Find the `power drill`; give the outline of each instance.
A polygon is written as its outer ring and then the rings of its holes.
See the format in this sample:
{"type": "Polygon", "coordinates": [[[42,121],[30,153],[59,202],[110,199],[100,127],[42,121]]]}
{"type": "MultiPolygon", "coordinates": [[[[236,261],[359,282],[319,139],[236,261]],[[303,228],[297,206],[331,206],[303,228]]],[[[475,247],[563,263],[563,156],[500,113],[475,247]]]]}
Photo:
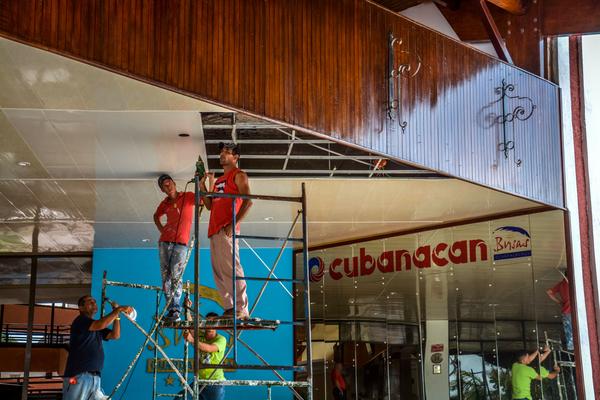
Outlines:
{"type": "Polygon", "coordinates": [[[204,176],[205,172],[205,166],[201,158],[201,156],[199,156],[197,161],[196,164],[196,174],[201,177],[204,176]]]}

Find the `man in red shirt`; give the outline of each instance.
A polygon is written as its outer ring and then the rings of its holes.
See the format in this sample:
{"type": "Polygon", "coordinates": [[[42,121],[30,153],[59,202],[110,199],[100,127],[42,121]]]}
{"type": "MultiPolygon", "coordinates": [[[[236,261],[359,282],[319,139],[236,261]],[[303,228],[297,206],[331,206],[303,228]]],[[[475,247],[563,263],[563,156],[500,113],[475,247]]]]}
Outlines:
{"type": "Polygon", "coordinates": [[[569,286],[567,279],[565,278],[551,288],[546,291],[547,295],[555,302],[561,306],[562,319],[567,348],[570,352],[574,350],[571,310],[569,286]]]}
{"type": "Polygon", "coordinates": [[[159,244],[159,254],[163,289],[166,301],[169,303],[168,312],[164,318],[168,321],[180,321],[182,286],[182,275],[185,269],[185,263],[188,251],[188,246],[194,213],[195,195],[191,192],[178,192],[174,181],[169,175],[163,174],[158,179],[158,184],[162,192],[166,194],[165,198],[159,205],[154,214],[154,221],[160,233],[159,244]],[[162,225],[161,218],[166,214],[166,224],[162,225]]]}
{"type": "MultiPolygon", "coordinates": [[[[211,260],[215,282],[221,297],[226,316],[232,315],[235,311],[238,318],[249,318],[248,307],[248,298],[246,292],[246,282],[238,279],[235,284],[236,288],[237,304],[233,304],[232,283],[234,266],[232,260],[233,245],[232,234],[234,228],[239,232],[239,224],[245,217],[252,203],[249,199],[235,199],[236,213],[236,227],[232,226],[232,216],[233,198],[217,198],[203,197],[204,204],[211,213],[209,222],[208,235],[210,240],[211,260]]],[[[203,192],[210,192],[249,195],[250,191],[247,174],[236,166],[240,156],[238,144],[230,143],[219,143],[220,163],[224,170],[224,174],[215,181],[214,173],[208,172],[203,176],[200,182],[200,187],[203,192]]],[[[239,260],[239,246],[236,242],[235,267],[237,277],[244,277],[244,272],[239,260]]]]}
{"type": "Polygon", "coordinates": [[[346,384],[345,379],[342,373],[343,371],[343,364],[340,362],[336,362],[332,371],[331,376],[332,383],[333,389],[333,398],[336,400],[346,400],[346,384]]]}

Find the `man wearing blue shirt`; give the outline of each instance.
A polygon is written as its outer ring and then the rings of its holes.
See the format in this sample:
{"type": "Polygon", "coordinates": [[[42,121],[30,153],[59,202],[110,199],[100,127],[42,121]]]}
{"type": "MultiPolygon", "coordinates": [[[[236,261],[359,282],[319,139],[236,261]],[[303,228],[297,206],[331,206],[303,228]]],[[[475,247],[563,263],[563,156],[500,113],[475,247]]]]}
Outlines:
{"type": "Polygon", "coordinates": [[[114,303],[112,312],[97,321],[92,318],[97,311],[96,300],[90,296],[83,296],[78,301],[80,315],[76,317],[71,326],[70,339],[70,348],[63,380],[63,400],[78,400],[82,399],[97,400],[105,398],[101,388],[100,376],[104,361],[103,341],[120,339],[120,330],[119,313],[124,312],[128,314],[132,313],[132,308],[128,306],[119,306],[114,303]],[[113,330],[107,327],[113,323],[113,330]]]}

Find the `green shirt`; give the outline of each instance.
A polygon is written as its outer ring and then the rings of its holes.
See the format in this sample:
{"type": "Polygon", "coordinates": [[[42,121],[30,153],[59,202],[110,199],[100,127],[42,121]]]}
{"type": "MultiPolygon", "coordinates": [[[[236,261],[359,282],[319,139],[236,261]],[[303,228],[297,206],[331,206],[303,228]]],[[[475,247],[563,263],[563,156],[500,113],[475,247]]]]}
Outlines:
{"type": "MultiPolygon", "coordinates": [[[[202,339],[202,341],[208,344],[213,344],[218,347],[218,351],[210,353],[201,352],[200,356],[200,362],[206,364],[220,364],[224,363],[223,357],[225,352],[227,341],[222,335],[217,334],[216,337],[211,340],[202,339]]],[[[225,380],[224,374],[222,369],[200,369],[198,373],[199,379],[225,380]]]]}
{"type": "Polygon", "coordinates": [[[538,374],[533,368],[521,363],[517,362],[512,365],[512,399],[532,399],[531,394],[531,381],[537,378],[538,374]]]}

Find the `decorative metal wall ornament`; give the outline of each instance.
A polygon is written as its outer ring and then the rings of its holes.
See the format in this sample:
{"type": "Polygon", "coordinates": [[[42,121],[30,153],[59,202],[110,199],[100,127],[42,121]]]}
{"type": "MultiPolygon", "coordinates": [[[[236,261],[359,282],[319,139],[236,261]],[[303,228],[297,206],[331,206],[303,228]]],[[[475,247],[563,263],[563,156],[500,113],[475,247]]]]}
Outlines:
{"type": "MultiPolygon", "coordinates": [[[[502,124],[502,141],[498,145],[498,150],[503,153],[508,160],[510,151],[515,151],[515,144],[514,123],[518,121],[527,121],[533,114],[536,107],[531,98],[524,96],[510,95],[515,89],[514,84],[507,84],[505,79],[502,79],[502,86],[494,88],[495,93],[500,96],[493,104],[501,103],[502,114],[493,116],[493,124],[502,124]],[[507,138],[507,125],[512,123],[512,141],[507,138]],[[517,101],[516,105],[511,111],[507,101],[517,101]]],[[[522,163],[522,159],[515,159],[515,164],[519,167],[522,163]]]]}
{"type": "Polygon", "coordinates": [[[401,49],[402,39],[396,38],[391,31],[388,36],[388,96],[387,116],[391,121],[397,120],[399,126],[404,134],[408,122],[402,118],[402,79],[413,78],[419,73],[422,65],[421,58],[417,53],[413,56],[410,52],[401,49]],[[400,62],[403,54],[408,61],[406,62],[400,62]]]}

